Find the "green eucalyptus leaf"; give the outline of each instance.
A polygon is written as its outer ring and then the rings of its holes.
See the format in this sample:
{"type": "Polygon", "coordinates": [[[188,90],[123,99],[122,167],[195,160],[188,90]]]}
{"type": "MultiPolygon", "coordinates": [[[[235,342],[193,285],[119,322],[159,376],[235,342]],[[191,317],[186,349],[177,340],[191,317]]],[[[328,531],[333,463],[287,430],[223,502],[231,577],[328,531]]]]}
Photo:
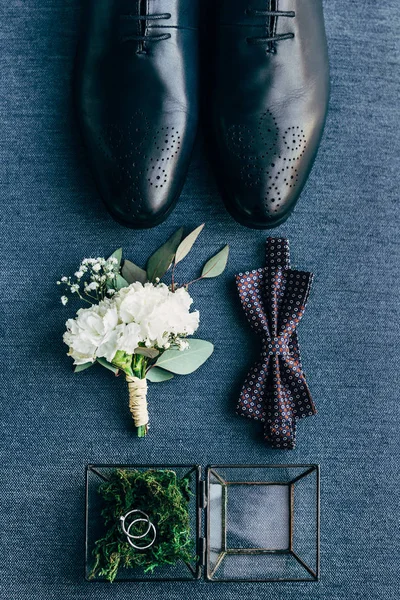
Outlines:
{"type": "Polygon", "coordinates": [[[180,244],[176,252],[175,260],[175,264],[177,264],[185,258],[192,248],[196,240],[203,229],[205,224],[202,224],[190,233],[180,244]]]}
{"type": "Polygon", "coordinates": [[[186,375],[191,373],[198,369],[211,355],[213,352],[214,348],[213,344],[207,341],[198,339],[192,339],[187,341],[189,342],[189,348],[183,351],[173,349],[165,351],[160,357],[155,364],[156,366],[176,374],[182,375],[186,375]]]}
{"type": "Polygon", "coordinates": [[[135,349],[134,354],[141,355],[142,355],[151,359],[153,359],[157,357],[160,353],[156,348],[151,348],[139,347],[135,349]]]}
{"type": "Polygon", "coordinates": [[[75,366],[74,371],[76,373],[82,372],[83,371],[93,366],[94,363],[92,362],[89,362],[75,366]]]}
{"type": "Polygon", "coordinates": [[[115,280],[115,289],[118,291],[123,288],[130,286],[127,280],[119,274],[116,274],[115,277],[114,282],[115,280]]]}
{"type": "Polygon", "coordinates": [[[202,272],[202,278],[212,278],[221,275],[225,268],[227,264],[229,253],[229,247],[227,244],[223,249],[208,261],[205,265],[202,272]]]}
{"type": "Polygon", "coordinates": [[[121,273],[124,279],[130,284],[137,282],[144,284],[147,280],[147,276],[146,271],[142,269],[130,261],[129,260],[125,260],[122,268],[121,273]]]}
{"type": "Polygon", "coordinates": [[[97,358],[97,361],[100,365],[116,374],[118,373],[119,369],[107,361],[106,359],[102,358],[97,358]]]}
{"type": "Polygon", "coordinates": [[[121,263],[122,257],[122,248],[119,248],[113,252],[109,257],[107,260],[108,260],[113,257],[117,259],[118,261],[118,265],[122,264],[121,263]]]}
{"type": "Polygon", "coordinates": [[[173,374],[161,368],[155,367],[153,367],[147,372],[146,377],[150,382],[156,383],[171,380],[174,376],[173,374]]]}
{"type": "Polygon", "coordinates": [[[148,280],[154,283],[157,278],[162,278],[168,270],[174,258],[177,249],[182,239],[183,233],[183,228],[180,228],[173,236],[150,257],[147,263],[147,268],[146,266],[148,280]]]}

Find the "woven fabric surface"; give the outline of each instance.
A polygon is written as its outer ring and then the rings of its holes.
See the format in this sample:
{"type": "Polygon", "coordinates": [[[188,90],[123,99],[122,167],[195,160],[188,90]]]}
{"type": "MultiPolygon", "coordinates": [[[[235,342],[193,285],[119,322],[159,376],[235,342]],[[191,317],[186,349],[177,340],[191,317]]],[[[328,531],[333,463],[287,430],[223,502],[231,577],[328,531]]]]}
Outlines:
{"type": "MultiPolygon", "coordinates": [[[[399,45],[400,5],[397,0],[352,2],[325,1],[325,14],[331,62],[332,92],[328,121],[316,163],[292,218],[272,234],[290,238],[293,266],[315,272],[315,280],[305,317],[299,328],[303,365],[319,414],[299,423],[296,450],[285,452],[266,447],[258,424],[234,415],[241,384],[259,352],[258,341],[247,325],[235,290],[234,274],[263,266],[266,232],[252,231],[235,224],[222,207],[200,136],[184,191],[175,212],[166,223],[151,231],[130,231],[113,222],[100,201],[89,172],[71,109],[70,83],[80,15],[80,0],[8,0],[0,5],[0,159],[1,335],[0,598],[6,600],[78,600],[143,599],[244,600],[261,597],[265,600],[397,600],[399,596],[398,506],[399,438],[398,362],[400,249],[397,207],[400,183],[399,45]],[[320,462],[322,475],[321,582],[306,584],[212,584],[203,582],[100,585],[83,582],[84,504],[84,471],[86,463],[281,463],[320,462]],[[139,441],[132,431],[124,382],[102,369],[74,375],[61,340],[65,322],[73,307],[62,308],[55,280],[74,271],[83,256],[104,255],[120,246],[140,265],[179,225],[192,227],[207,222],[194,256],[200,263],[225,243],[231,244],[231,259],[223,277],[192,289],[202,319],[198,336],[215,342],[215,354],[196,375],[150,387],[151,435],[139,441]]],[[[182,266],[182,278],[193,274],[197,266],[188,259],[182,266]]]]}

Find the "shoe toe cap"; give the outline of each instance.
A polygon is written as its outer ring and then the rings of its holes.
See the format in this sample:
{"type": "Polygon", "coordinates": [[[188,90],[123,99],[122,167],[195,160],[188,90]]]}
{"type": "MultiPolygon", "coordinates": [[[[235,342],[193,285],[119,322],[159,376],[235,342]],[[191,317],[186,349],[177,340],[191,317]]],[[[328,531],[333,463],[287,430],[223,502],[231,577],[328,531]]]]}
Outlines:
{"type": "Polygon", "coordinates": [[[130,180],[133,176],[125,181],[116,181],[111,177],[103,188],[102,195],[108,210],[112,217],[121,224],[131,228],[150,228],[159,224],[165,220],[173,208],[177,199],[178,194],[169,188],[166,188],[165,193],[154,192],[147,187],[145,183],[141,181],[136,184],[130,180]]]}
{"type": "Polygon", "coordinates": [[[273,162],[248,163],[241,166],[241,170],[231,177],[231,185],[227,189],[226,199],[227,207],[237,221],[245,225],[255,228],[269,228],[276,227],[287,219],[293,210],[302,189],[307,178],[308,170],[300,161],[288,165],[279,158],[273,162]]]}
{"type": "Polygon", "coordinates": [[[218,152],[225,200],[228,209],[237,221],[250,227],[264,229],[275,227],[284,222],[292,212],[313,164],[322,128],[318,123],[303,125],[278,125],[277,120],[270,111],[266,111],[261,117],[249,119],[241,124],[233,124],[225,129],[220,137],[218,152]]]}
{"type": "Polygon", "coordinates": [[[173,123],[165,119],[162,126],[150,126],[150,120],[141,112],[134,114],[126,124],[119,122],[106,126],[102,125],[97,128],[96,135],[91,130],[86,136],[92,167],[100,194],[113,218],[125,226],[133,228],[147,228],[155,226],[165,220],[173,208],[182,189],[188,166],[195,133],[193,125],[183,118],[179,119],[175,113],[173,123]]]}

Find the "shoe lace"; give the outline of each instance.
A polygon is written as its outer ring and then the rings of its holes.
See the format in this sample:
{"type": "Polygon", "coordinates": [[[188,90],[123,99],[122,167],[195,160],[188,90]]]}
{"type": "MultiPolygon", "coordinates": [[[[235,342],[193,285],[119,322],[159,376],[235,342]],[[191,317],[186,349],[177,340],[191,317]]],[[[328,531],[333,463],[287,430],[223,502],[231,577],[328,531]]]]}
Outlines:
{"type": "MultiPolygon", "coordinates": [[[[147,35],[133,34],[127,35],[122,38],[122,42],[136,41],[137,42],[156,42],[166,40],[171,38],[171,34],[165,33],[166,34],[152,35],[147,35]]],[[[171,19],[171,13],[161,13],[163,14],[145,15],[132,15],[134,14],[121,15],[121,20],[128,21],[135,21],[139,22],[154,21],[165,19],[171,19]]]]}
{"type": "MultiPolygon", "coordinates": [[[[284,33],[282,34],[277,34],[261,36],[247,37],[247,43],[256,45],[273,44],[276,42],[294,38],[294,33],[284,33]]],[[[282,17],[295,18],[295,11],[266,10],[258,10],[249,8],[245,11],[247,15],[256,16],[260,16],[268,18],[274,18],[282,17]]]]}

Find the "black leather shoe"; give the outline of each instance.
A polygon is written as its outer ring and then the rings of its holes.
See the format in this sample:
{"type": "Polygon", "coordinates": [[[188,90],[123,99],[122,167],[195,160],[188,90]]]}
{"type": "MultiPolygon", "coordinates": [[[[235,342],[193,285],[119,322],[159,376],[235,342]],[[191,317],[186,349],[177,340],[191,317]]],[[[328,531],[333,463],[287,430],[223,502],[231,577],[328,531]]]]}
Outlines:
{"type": "Polygon", "coordinates": [[[136,228],[152,227],[163,221],[172,210],[179,196],[185,179],[196,134],[198,115],[198,0],[85,0],[83,29],[78,51],[75,78],[75,98],[78,118],[92,168],[100,193],[113,217],[124,225],[136,228]]]}
{"type": "Polygon", "coordinates": [[[236,220],[251,228],[272,228],[284,222],[292,211],[312,167],[323,131],[329,96],[329,70],[327,48],[321,0],[219,0],[215,55],[215,73],[212,94],[212,148],[217,176],[227,208],[236,220]]]}

